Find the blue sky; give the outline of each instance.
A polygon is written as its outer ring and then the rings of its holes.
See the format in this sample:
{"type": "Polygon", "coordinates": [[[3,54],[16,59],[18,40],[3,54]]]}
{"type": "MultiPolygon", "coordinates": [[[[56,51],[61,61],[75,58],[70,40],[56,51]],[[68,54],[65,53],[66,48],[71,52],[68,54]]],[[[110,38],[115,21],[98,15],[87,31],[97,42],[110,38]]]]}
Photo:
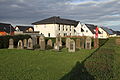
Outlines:
{"type": "Polygon", "coordinates": [[[94,24],[103,26],[107,26],[111,28],[116,30],[120,30],[120,0],[0,0],[0,22],[6,22],[11,23],[15,25],[30,25],[34,22],[40,20],[53,16],[59,16],[63,18],[66,18],[81,21],[79,22],[94,24]]]}

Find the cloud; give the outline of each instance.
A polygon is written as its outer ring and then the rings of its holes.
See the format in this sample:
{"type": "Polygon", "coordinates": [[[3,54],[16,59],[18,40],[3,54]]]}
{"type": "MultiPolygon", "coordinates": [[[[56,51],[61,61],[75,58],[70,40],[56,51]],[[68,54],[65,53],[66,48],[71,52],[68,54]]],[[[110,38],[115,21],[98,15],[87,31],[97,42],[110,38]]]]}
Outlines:
{"type": "Polygon", "coordinates": [[[71,19],[78,20],[85,23],[91,23],[103,25],[107,25],[110,24],[111,26],[111,22],[113,22],[115,26],[115,22],[118,26],[118,22],[120,22],[120,5],[120,1],[118,0],[8,0],[0,0],[0,21],[5,21],[10,22],[16,24],[29,24],[38,20],[43,20],[41,19],[47,18],[53,16],[62,16],[60,17],[71,19]]]}

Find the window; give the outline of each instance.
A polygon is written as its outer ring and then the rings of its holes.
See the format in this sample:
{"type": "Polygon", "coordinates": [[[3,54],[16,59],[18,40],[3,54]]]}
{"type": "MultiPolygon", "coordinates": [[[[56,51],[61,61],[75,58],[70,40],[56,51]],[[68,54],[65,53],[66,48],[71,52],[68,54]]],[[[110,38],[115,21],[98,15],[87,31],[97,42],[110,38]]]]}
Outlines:
{"type": "Polygon", "coordinates": [[[85,31],[88,32],[88,30],[85,31]]]}
{"type": "Polygon", "coordinates": [[[60,25],[59,23],[58,29],[60,32],[60,25]]]}
{"type": "Polygon", "coordinates": [[[70,26],[70,32],[71,30],[71,24],[70,26]]]}
{"type": "Polygon", "coordinates": [[[67,36],[67,33],[64,33],[64,36],[67,36]]]}
{"type": "Polygon", "coordinates": [[[50,37],[50,33],[48,33],[48,37],[50,37]]]}
{"type": "Polygon", "coordinates": [[[71,32],[70,35],[71,37],[71,32]]]}
{"type": "Polygon", "coordinates": [[[63,32],[64,30],[64,24],[63,26],[63,32]]]}

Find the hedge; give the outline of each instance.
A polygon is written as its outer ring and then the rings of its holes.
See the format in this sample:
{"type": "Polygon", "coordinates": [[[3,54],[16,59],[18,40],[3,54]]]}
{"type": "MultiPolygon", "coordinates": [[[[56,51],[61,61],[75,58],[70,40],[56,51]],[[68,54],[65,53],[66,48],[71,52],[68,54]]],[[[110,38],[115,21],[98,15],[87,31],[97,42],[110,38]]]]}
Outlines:
{"type": "Polygon", "coordinates": [[[18,41],[21,40],[30,38],[30,35],[18,35],[12,36],[8,35],[6,36],[0,36],[0,49],[4,48],[8,48],[9,46],[9,40],[11,37],[14,41],[14,46],[17,47],[18,41]]]}

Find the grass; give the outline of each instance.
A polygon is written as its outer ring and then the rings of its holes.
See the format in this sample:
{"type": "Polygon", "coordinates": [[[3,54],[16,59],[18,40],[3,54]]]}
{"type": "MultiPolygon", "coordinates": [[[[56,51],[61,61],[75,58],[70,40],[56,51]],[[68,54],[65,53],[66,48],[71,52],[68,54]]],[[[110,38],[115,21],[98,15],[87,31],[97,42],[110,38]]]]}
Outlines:
{"type": "Polygon", "coordinates": [[[82,49],[74,53],[70,53],[65,49],[64,49],[60,52],[56,52],[52,50],[42,51],[22,50],[12,49],[14,50],[2,49],[0,51],[0,80],[58,80],[63,76],[66,74],[73,68],[77,61],[81,62],[82,61],[88,56],[90,55],[90,53],[94,52],[94,48],[93,50],[84,50],[82,49]]]}

